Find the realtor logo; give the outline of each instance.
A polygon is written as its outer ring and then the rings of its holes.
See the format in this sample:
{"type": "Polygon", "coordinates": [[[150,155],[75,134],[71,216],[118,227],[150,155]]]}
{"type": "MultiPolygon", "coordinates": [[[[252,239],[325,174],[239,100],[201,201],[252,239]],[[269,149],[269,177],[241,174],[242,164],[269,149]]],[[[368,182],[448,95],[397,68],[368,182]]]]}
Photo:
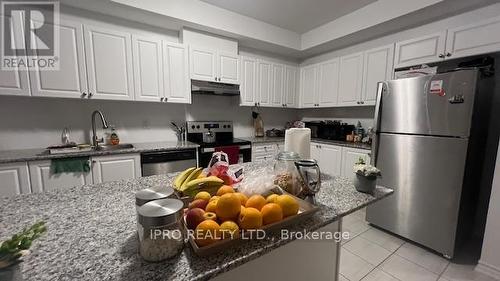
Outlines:
{"type": "Polygon", "coordinates": [[[1,66],[1,70],[10,70],[34,68],[40,70],[58,70],[59,66],[58,60],[59,52],[59,2],[55,1],[1,1],[2,20],[1,37],[2,42],[1,47],[1,53],[2,57],[1,66]]]}

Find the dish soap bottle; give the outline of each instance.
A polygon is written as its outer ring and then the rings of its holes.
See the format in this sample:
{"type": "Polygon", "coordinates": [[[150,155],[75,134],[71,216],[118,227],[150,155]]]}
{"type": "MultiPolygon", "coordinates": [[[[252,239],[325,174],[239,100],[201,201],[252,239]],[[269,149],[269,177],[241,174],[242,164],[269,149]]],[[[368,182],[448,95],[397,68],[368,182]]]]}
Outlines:
{"type": "Polygon", "coordinates": [[[110,143],[113,145],[117,145],[121,142],[120,141],[119,137],[114,126],[112,126],[111,129],[110,139],[110,143]]]}

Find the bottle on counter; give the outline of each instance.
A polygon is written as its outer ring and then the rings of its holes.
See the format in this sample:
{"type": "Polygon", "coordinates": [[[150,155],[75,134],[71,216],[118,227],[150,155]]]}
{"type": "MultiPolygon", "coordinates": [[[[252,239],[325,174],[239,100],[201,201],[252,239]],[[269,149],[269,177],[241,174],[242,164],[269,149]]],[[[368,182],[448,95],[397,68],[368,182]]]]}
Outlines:
{"type": "Polygon", "coordinates": [[[144,260],[152,262],[159,262],[173,257],[179,254],[182,250],[184,246],[184,240],[185,234],[182,226],[183,212],[183,201],[176,199],[168,198],[148,202],[137,208],[137,227],[139,242],[139,253],[144,260]]]}
{"type": "Polygon", "coordinates": [[[119,136],[118,135],[114,126],[111,127],[110,140],[110,144],[114,145],[118,145],[120,142],[119,136]]]}

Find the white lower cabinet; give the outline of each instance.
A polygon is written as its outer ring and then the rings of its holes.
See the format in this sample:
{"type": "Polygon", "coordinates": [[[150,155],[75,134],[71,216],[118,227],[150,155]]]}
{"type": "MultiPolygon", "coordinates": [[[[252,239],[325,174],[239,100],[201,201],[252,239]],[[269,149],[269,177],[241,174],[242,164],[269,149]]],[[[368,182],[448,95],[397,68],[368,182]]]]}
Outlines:
{"type": "Polygon", "coordinates": [[[366,150],[362,149],[350,148],[344,147],[342,153],[342,161],[341,176],[346,177],[351,177],[353,174],[353,166],[358,162],[360,158],[363,159],[368,165],[370,162],[370,152],[366,150]]]}
{"type": "Polygon", "coordinates": [[[51,170],[51,160],[45,160],[43,161],[34,161],[28,163],[30,174],[31,188],[33,193],[41,192],[59,189],[68,189],[72,187],[85,185],[88,184],[92,184],[92,176],[91,172],[83,173],[67,173],[53,174],[51,170]]]}
{"type": "Polygon", "coordinates": [[[136,178],[141,177],[140,156],[139,154],[122,154],[124,155],[100,156],[96,157],[92,157],[92,175],[94,184],[113,181],[136,178]]]}
{"type": "Polygon", "coordinates": [[[338,146],[321,144],[316,144],[312,143],[311,146],[311,157],[316,160],[317,160],[320,167],[322,173],[334,176],[340,176],[341,174],[342,151],[342,147],[338,146]]]}
{"type": "Polygon", "coordinates": [[[359,158],[363,158],[367,164],[370,162],[370,151],[365,149],[361,149],[318,143],[313,142],[311,145],[311,158],[317,160],[322,173],[334,176],[351,177],[353,173],[353,167],[356,162],[358,162],[359,158]]]}
{"type": "Polygon", "coordinates": [[[0,197],[8,197],[21,194],[26,194],[31,192],[30,182],[29,175],[28,166],[26,162],[19,163],[0,164],[0,197]]]}
{"type": "Polygon", "coordinates": [[[264,144],[252,144],[252,162],[259,162],[268,161],[274,159],[278,153],[284,149],[284,143],[266,143],[264,144]]]}

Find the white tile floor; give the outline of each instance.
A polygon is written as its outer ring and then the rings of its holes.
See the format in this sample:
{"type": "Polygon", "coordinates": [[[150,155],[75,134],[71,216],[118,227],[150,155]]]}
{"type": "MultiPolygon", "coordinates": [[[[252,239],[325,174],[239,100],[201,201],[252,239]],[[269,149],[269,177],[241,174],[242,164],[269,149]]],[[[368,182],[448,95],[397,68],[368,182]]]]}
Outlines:
{"type": "Polygon", "coordinates": [[[439,281],[496,281],[492,278],[475,271],[474,266],[451,263],[446,259],[434,253],[382,231],[372,227],[365,221],[365,211],[361,210],[344,218],[343,223],[343,231],[349,231],[351,236],[349,240],[343,242],[340,261],[340,281],[356,281],[360,280],[367,281],[439,281]]]}

